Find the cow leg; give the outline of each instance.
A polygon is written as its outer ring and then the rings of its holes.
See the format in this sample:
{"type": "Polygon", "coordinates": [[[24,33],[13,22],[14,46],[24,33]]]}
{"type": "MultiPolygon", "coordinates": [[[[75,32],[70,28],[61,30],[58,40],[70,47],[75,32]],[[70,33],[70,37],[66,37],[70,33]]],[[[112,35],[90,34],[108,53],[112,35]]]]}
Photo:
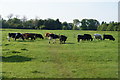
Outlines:
{"type": "Polygon", "coordinates": [[[91,38],[91,41],[93,41],[93,38],[91,38]]]}
{"type": "Polygon", "coordinates": [[[10,37],[8,35],[7,39],[8,37],[8,41],[10,41],[10,37]]]}
{"type": "Polygon", "coordinates": [[[50,41],[49,39],[49,43],[50,45],[50,41]]]}
{"type": "Polygon", "coordinates": [[[33,38],[32,36],[31,39],[32,41],[34,39],[35,40],[34,36],[33,38]]]}
{"type": "Polygon", "coordinates": [[[65,40],[64,43],[65,45],[65,40]]]}
{"type": "Polygon", "coordinates": [[[80,41],[79,37],[78,39],[78,43],[80,41]]]}
{"type": "Polygon", "coordinates": [[[105,38],[102,39],[105,40],[105,38]]]}
{"type": "Polygon", "coordinates": [[[62,44],[62,40],[60,40],[60,44],[62,44]]]}
{"type": "Polygon", "coordinates": [[[53,44],[56,43],[56,39],[53,39],[53,44]]]}
{"type": "Polygon", "coordinates": [[[62,44],[62,41],[60,41],[60,44],[62,44]]]}
{"type": "Polygon", "coordinates": [[[24,37],[20,37],[22,38],[23,41],[24,39],[24,37]]]}
{"type": "Polygon", "coordinates": [[[32,36],[31,39],[32,40],[33,40],[32,36]]]}
{"type": "Polygon", "coordinates": [[[16,37],[14,40],[16,41],[16,37]]]}
{"type": "Polygon", "coordinates": [[[34,40],[37,38],[33,37],[34,40]]]}
{"type": "Polygon", "coordinates": [[[50,42],[52,38],[50,36],[49,38],[49,45],[50,43],[50,42]]]}
{"type": "Polygon", "coordinates": [[[23,41],[24,39],[24,37],[22,36],[23,41]]]}

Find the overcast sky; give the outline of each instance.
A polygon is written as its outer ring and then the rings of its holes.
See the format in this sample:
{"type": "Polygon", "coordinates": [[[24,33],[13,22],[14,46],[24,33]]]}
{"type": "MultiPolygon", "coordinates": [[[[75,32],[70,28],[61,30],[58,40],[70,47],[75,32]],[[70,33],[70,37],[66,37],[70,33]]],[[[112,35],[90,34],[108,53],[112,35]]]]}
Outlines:
{"type": "Polygon", "coordinates": [[[118,1],[120,0],[0,0],[0,16],[1,14],[3,18],[7,19],[7,16],[12,13],[12,14],[17,15],[19,15],[21,19],[24,15],[25,16],[29,19],[34,19],[35,17],[39,17],[41,19],[45,19],[50,18],[55,19],[59,18],[61,22],[68,21],[66,22],[71,22],[74,20],[72,19],[77,19],[81,20],[85,18],[88,19],[95,19],[101,22],[104,21],[108,22],[113,21],[117,22],[118,20],[118,1]]]}

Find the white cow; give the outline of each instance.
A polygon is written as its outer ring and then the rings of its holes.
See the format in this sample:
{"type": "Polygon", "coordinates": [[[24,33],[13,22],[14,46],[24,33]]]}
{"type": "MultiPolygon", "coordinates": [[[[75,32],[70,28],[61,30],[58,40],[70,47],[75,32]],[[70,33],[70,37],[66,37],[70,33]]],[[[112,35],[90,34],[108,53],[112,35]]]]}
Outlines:
{"type": "Polygon", "coordinates": [[[103,40],[101,34],[94,34],[94,38],[97,39],[103,40]]]}

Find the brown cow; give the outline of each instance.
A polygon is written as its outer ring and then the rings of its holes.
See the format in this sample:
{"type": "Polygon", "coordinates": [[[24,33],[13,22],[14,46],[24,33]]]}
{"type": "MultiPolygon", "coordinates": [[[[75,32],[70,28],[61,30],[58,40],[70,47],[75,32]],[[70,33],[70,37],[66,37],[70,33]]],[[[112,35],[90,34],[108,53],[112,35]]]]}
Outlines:
{"type": "Polygon", "coordinates": [[[37,38],[45,39],[44,38],[41,34],[31,33],[24,33],[23,36],[26,40],[27,39],[31,38],[31,40],[35,39],[34,40],[37,38]]]}
{"type": "Polygon", "coordinates": [[[32,41],[34,39],[35,41],[35,34],[33,33],[25,33],[23,34],[22,34],[25,39],[27,39],[31,38],[32,41]]]}
{"type": "Polygon", "coordinates": [[[52,33],[45,33],[45,37],[49,37],[49,34],[54,34],[52,33]]]}

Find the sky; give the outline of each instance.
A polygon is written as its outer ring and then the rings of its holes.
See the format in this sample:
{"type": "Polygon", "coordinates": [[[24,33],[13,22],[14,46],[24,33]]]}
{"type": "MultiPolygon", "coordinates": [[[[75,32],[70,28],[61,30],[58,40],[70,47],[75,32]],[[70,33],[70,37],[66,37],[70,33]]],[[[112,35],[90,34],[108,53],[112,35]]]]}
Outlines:
{"type": "Polygon", "coordinates": [[[37,16],[40,19],[49,19],[47,18],[57,19],[57,18],[62,22],[66,21],[67,22],[72,22],[74,18],[75,19],[80,19],[78,20],[87,19],[95,19],[101,22],[103,21],[108,22],[114,21],[117,22],[118,20],[118,4],[119,0],[0,0],[0,15],[5,19],[7,19],[7,17],[9,14],[13,14],[15,17],[15,15],[19,15],[19,18],[23,18],[21,17],[26,16],[28,20],[29,19],[35,19],[37,16]]]}

